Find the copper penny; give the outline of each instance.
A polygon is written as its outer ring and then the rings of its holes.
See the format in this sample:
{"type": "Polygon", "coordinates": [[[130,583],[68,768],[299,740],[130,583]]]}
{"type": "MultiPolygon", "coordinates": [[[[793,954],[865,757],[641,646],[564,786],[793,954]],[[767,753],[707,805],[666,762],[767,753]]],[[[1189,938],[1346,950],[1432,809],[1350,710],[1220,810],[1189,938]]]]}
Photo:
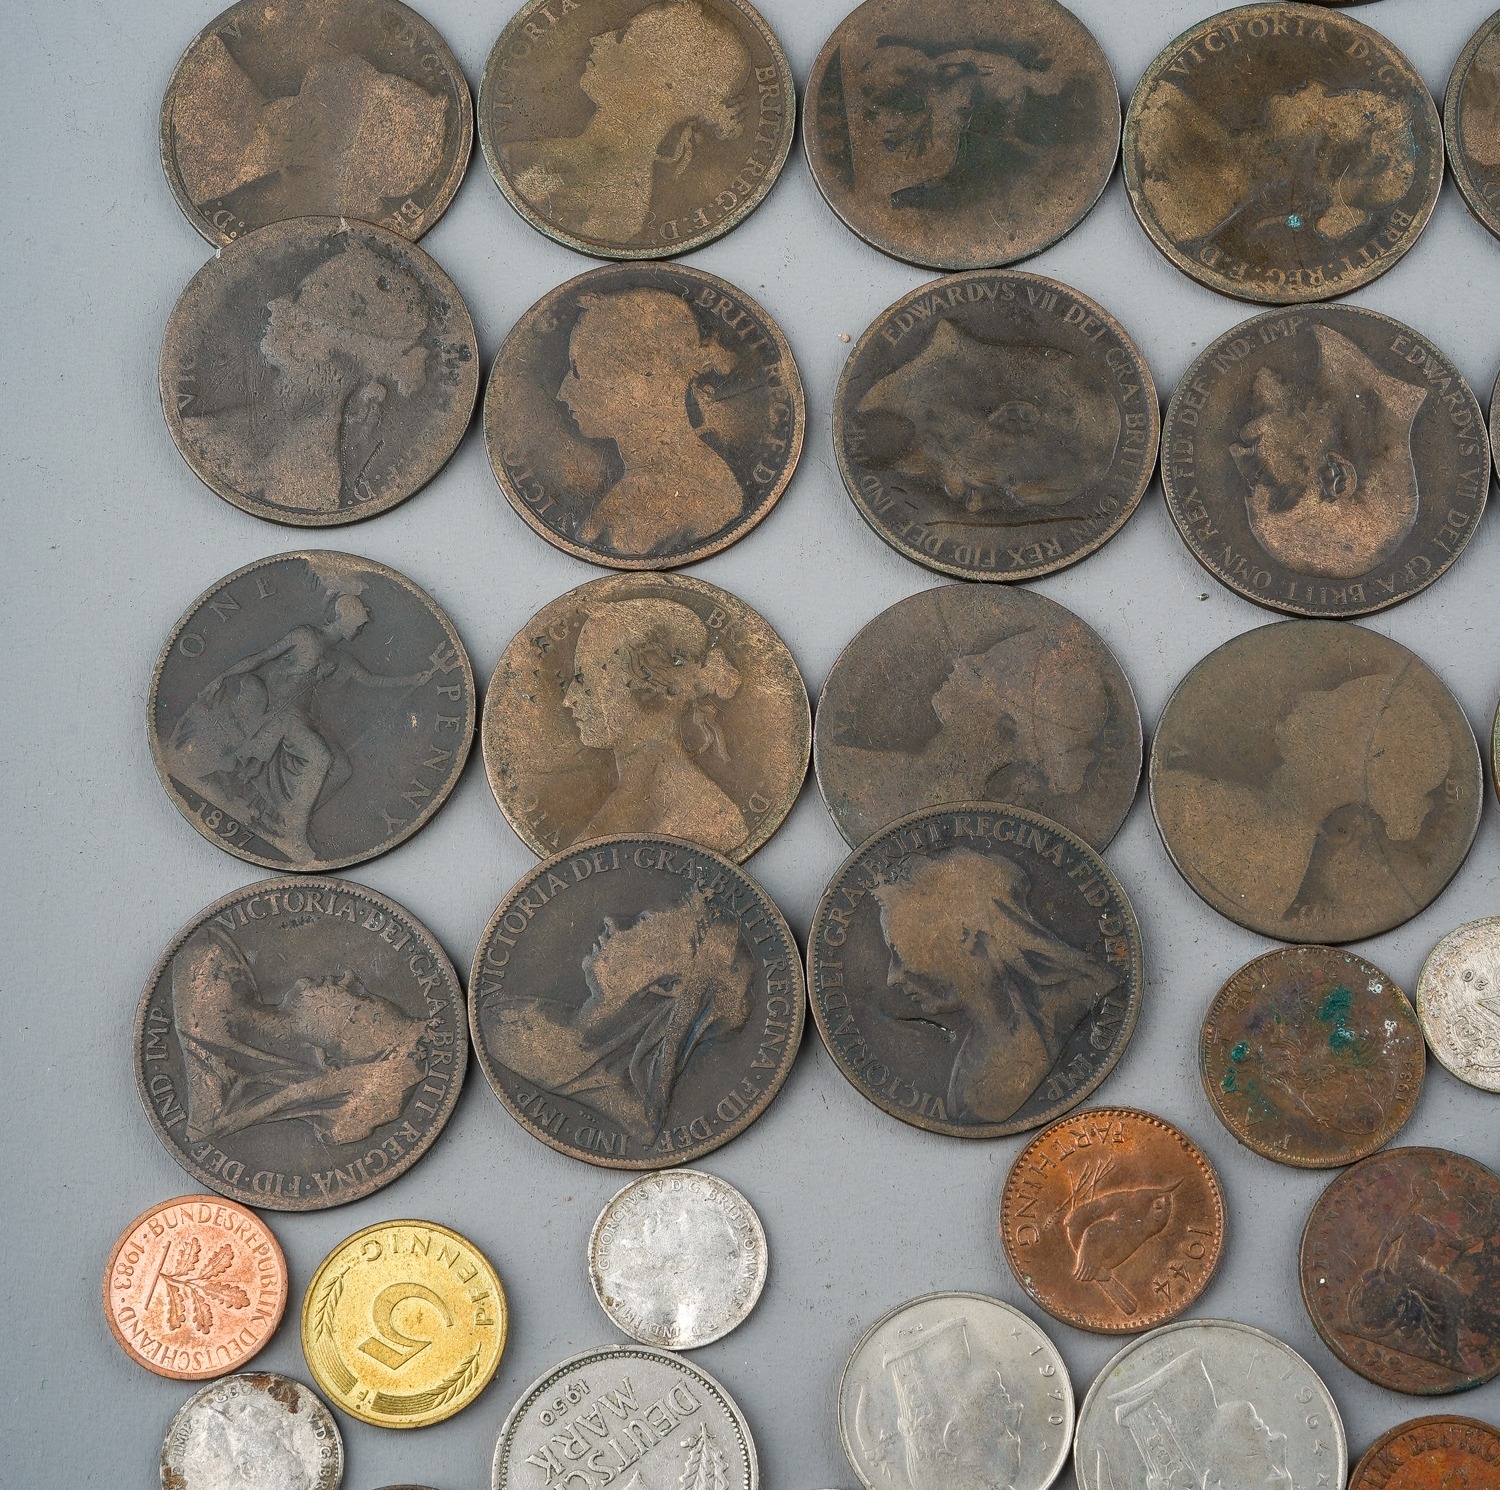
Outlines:
{"type": "Polygon", "coordinates": [[[1469,1418],[1443,1415],[1420,1418],[1397,1425],[1374,1441],[1350,1474],[1349,1490],[1500,1490],[1500,1431],[1493,1425],[1469,1418]]]}
{"type": "Polygon", "coordinates": [[[1000,1203],[1000,1235],[1011,1271],[1031,1298],[1053,1316],[1076,1327],[1102,1333],[1135,1333],[1174,1319],[1193,1304],[1212,1279],[1224,1248],[1225,1218],[1224,1196],[1212,1164],[1192,1141],[1172,1124],[1149,1113],[1127,1108],[1097,1108],[1065,1117],[1044,1129],[1016,1156],[1005,1182],[1000,1203]]]}
{"type": "Polygon", "coordinates": [[[1500,11],[1483,22],[1463,50],[1451,74],[1444,101],[1444,131],[1449,163],[1455,180],[1473,215],[1493,234],[1500,238],[1500,11]]]}

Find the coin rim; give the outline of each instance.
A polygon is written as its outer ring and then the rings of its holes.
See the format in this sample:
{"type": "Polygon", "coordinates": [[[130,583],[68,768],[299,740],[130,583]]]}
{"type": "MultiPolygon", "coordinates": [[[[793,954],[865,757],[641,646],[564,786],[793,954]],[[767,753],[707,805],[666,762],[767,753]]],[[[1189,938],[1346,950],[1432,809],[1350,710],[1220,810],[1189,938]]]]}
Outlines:
{"type": "Polygon", "coordinates": [[[1472,218],[1495,237],[1500,239],[1500,213],[1485,204],[1471,173],[1459,134],[1459,110],[1464,86],[1478,51],[1490,37],[1500,30],[1500,11],[1483,20],[1465,45],[1451,71],[1442,102],[1442,125],[1445,150],[1451,175],[1472,218]]]}
{"type": "MultiPolygon", "coordinates": [[[[1477,927],[1492,927],[1495,938],[1500,941],[1500,916],[1476,918],[1462,923],[1443,935],[1425,957],[1418,978],[1415,996],[1416,1017],[1427,1048],[1442,1067],[1468,1087],[1491,1094],[1500,1093],[1500,1081],[1494,1086],[1486,1086],[1474,1080],[1472,1074],[1459,1069],[1449,1058],[1451,1050],[1445,1049],[1447,1042],[1434,1039],[1426,1015],[1426,1001],[1430,996],[1436,973],[1429,974],[1429,970],[1448,944],[1463,933],[1477,927]]],[[[1500,739],[1500,714],[1497,714],[1497,739],[1500,739]]]]}
{"type": "Polygon", "coordinates": [[[1350,1471],[1348,1478],[1348,1490],[1362,1490],[1364,1469],[1367,1463],[1373,1464],[1374,1459],[1391,1443],[1418,1429],[1425,1429],[1440,1424],[1453,1424],[1479,1430],[1500,1444],[1500,1431],[1494,1424],[1457,1414],[1432,1414],[1404,1421],[1382,1433],[1370,1444],[1350,1471]]]}

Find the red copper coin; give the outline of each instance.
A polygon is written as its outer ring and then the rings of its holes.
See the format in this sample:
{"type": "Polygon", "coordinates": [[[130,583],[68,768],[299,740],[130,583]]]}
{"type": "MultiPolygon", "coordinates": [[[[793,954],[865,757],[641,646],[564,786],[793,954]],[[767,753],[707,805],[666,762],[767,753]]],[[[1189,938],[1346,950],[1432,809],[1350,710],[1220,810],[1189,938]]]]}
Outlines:
{"type": "Polygon", "coordinates": [[[1500,1431],[1490,1424],[1466,1417],[1441,1415],[1419,1418],[1398,1425],[1373,1442],[1350,1475],[1349,1490],[1500,1490],[1500,1431]]]}

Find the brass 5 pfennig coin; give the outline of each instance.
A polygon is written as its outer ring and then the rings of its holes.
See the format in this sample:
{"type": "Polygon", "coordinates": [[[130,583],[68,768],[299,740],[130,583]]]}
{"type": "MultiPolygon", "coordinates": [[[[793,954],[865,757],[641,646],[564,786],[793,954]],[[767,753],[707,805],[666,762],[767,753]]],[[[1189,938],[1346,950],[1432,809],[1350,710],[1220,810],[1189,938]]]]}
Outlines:
{"type": "Polygon", "coordinates": [[[1372,27],[1321,6],[1262,2],[1225,11],[1190,28],[1161,51],[1139,82],[1126,114],[1122,155],[1126,187],[1136,215],[1158,249],[1180,270],[1220,293],[1274,305],[1340,296],[1378,277],[1410,249],[1426,225],[1438,197],[1443,167],[1442,123],[1424,81],[1404,55],[1372,27]]]}
{"type": "Polygon", "coordinates": [[[1490,455],[1483,411],[1457,368],[1423,336],[1399,322],[1360,307],[1330,306],[1268,312],[1236,327],[1208,347],[1186,374],[1171,399],[1163,429],[1162,479],[1169,510],[1182,538],[1202,565],[1225,585],[1258,604],[1299,615],[1335,618],[1367,614],[1400,602],[1437,580],[1463,551],[1477,529],[1490,486],[1490,455]]]}
{"type": "Polygon", "coordinates": [[[1416,996],[1417,1013],[1427,1042],[1440,1063],[1460,1080],[1482,1090],[1500,1094],[1500,916],[1466,922],[1442,938],[1427,957],[1419,975],[1416,996]]]}
{"type": "Polygon", "coordinates": [[[600,267],[550,292],[522,317],[503,344],[490,376],[484,406],[485,445],[500,488],[520,516],[549,543],[575,556],[620,569],[669,569],[721,551],[767,516],[790,481],[802,446],[806,402],[791,348],[774,322],[755,301],[721,278],[679,265],[627,264],[600,267]]]}
{"type": "Polygon", "coordinates": [[[1350,1475],[1349,1490],[1443,1490],[1460,1486],[1467,1490],[1500,1490],[1500,1432],[1494,1425],[1459,1416],[1437,1415],[1407,1421],[1387,1431],[1372,1443],[1350,1475]]]}
{"type": "Polygon", "coordinates": [[[1493,234],[1500,238],[1500,11],[1483,22],[1460,54],[1451,74],[1444,101],[1444,131],[1448,159],[1456,182],[1473,215],[1493,234]]]}

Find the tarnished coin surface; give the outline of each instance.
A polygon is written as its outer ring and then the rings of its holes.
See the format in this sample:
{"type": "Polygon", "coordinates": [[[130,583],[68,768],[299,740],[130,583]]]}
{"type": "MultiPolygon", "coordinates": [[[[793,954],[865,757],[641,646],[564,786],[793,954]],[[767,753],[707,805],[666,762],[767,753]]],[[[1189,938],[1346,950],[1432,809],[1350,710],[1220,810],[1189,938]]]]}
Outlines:
{"type": "Polygon", "coordinates": [[[1221,914],[1268,937],[1295,942],[1344,943],[1375,935],[1407,921],[1438,896],[1462,863],[1477,829],[1483,782],[1477,746],[1462,709],[1442,682],[1419,658],[1395,641],[1349,623],[1298,620],[1275,623],[1235,637],[1197,664],[1170,697],[1153,739],[1148,777],[1153,811],[1168,852],[1190,886],[1221,914]]]}
{"type": "Polygon", "coordinates": [[[1199,1068],[1204,1090],[1215,1113],[1238,1141],[1265,1157],[1300,1168],[1348,1165],[1384,1146],[1406,1125],[1418,1102],[1425,1069],[1425,1046],[1415,1013],[1402,989],[1383,970],[1350,952],[1323,946],[1280,947],[1250,961],[1224,984],[1208,1009],[1200,1034],[1199,1068]]]}
{"type": "Polygon", "coordinates": [[[220,250],[188,283],[168,319],[159,360],[159,392],[169,432],[193,472],[216,494],[254,516],[294,526],[329,526],[364,519],[399,505],[424,485],[445,465],[468,427],[478,392],[478,349],[474,326],[456,286],[429,256],[399,235],[377,227],[332,217],[308,217],[271,225],[220,250]]]}
{"type": "Polygon", "coordinates": [[[533,227],[576,250],[607,259],[665,258],[703,246],[735,227],[765,198],[786,161],[796,124],[795,86],[788,62],[772,30],[747,0],[604,0],[558,5],[557,0],[528,0],[507,24],[488,58],[479,94],[478,133],[491,173],[509,202],[533,227]]]}
{"type": "Polygon", "coordinates": [[[981,801],[914,813],[881,831],[845,860],[821,898],[808,940],[808,977],[817,1028],[837,1065],[857,1091],[888,1113],[917,1127],[960,1137],[994,1138],[1040,1126],[1079,1104],[1110,1074],[1134,1031],[1144,986],[1140,931],[1125,891],[1099,856],[1079,838],[1048,818],[1017,808],[981,801]]]}
{"type": "Polygon", "coordinates": [[[767,1109],[788,1075],[802,1035],[806,1000],[796,943],[783,915],[753,880],[724,857],[682,840],[641,835],[594,839],[544,861],[510,890],[481,937],[471,973],[470,1022],[477,1056],[499,1100],[524,1128],[559,1151],[611,1168],[650,1169],[690,1162],[736,1137],[767,1109]]]}
{"type": "Polygon", "coordinates": [[[381,225],[412,240],[420,237],[444,213],[461,181],[472,149],[473,111],[467,82],[453,54],[427,20],[397,0],[239,0],[196,36],[171,75],[161,114],[161,157],[169,186],[189,221],[211,244],[225,244],[269,223],[304,216],[343,217],[381,225]]]}
{"type": "Polygon", "coordinates": [[[1472,1158],[1440,1149],[1405,1147],[1378,1152],[1337,1176],[1316,1201],[1305,1226],[1300,1247],[1300,1285],[1309,1316],[1329,1349],[1347,1366],[1384,1388],[1411,1394],[1441,1394],[1465,1389],[1500,1376],[1500,1177],[1472,1158]]]}
{"type": "Polygon", "coordinates": [[[718,1177],[698,1170],[680,1169],[641,1177],[620,1190],[600,1212],[589,1241],[589,1273],[595,1296],[613,1323],[633,1339],[674,1350],[693,1349],[723,1337],[748,1318],[759,1299],[769,1269],[767,1239],[758,1214],[742,1193],[718,1177]]]}
{"type": "Polygon", "coordinates": [[[1054,572],[1092,553],[1117,532],[1134,511],[1155,469],[1160,422],[1156,391],[1147,365],[1122,327],[1095,302],[1057,281],[1019,272],[969,274],[927,283],[887,308],[862,335],[845,366],[834,398],[834,442],[841,474],[859,513],[882,540],[918,564],[965,579],[1015,581],[1054,572]]]}
{"type": "Polygon", "coordinates": [[[813,177],[828,203],[850,229],[884,253],[933,269],[970,269],[1008,264],[1037,253],[1068,233],[1092,209],[1112,174],[1120,138],[1120,97],[1108,60],[1090,30],[1056,0],[1014,0],[1000,7],[983,0],[865,0],[839,23],[812,66],[804,108],[804,138],[813,177]]]}
{"type": "Polygon", "coordinates": [[[1114,655],[1100,636],[1080,617],[1040,595],[1020,588],[944,585],[900,601],[867,624],[844,649],[826,678],[815,717],[814,756],[819,787],[840,834],[854,847],[897,818],[942,803],[977,800],[1011,803],[1049,816],[1101,851],[1113,838],[1134,800],[1141,772],[1142,726],[1132,690],[1114,655]]]}
{"type": "Polygon", "coordinates": [[[244,1204],[277,1210],[315,1210],[363,1198],[403,1174],[429,1148],[452,1113],[468,1058],[462,988],[432,934],[399,905],[358,884],[328,877],[261,880],[208,906],[174,937],[145,986],[135,1021],[133,1059],[140,1096],[157,1137],[179,1163],[207,1187],[244,1204]]]}
{"type": "Polygon", "coordinates": [[[837,1408],[843,1450],[865,1490],[983,1490],[994,1485],[1019,1490],[1043,1490],[1055,1480],[1067,1457],[1074,1421],[1074,1397],[1065,1364],[1050,1339],[1024,1314],[1003,1302],[975,1293],[948,1292],[928,1295],[900,1305],[874,1324],[854,1347],[840,1381],[837,1408]]]}
{"type": "Polygon", "coordinates": [[[1443,937],[1428,956],[1418,978],[1416,1006],[1423,1034],[1439,1062],[1459,1079],[1482,1090],[1500,1093],[1500,916],[1468,922],[1443,937]]]}
{"type": "Polygon", "coordinates": [[[1430,1416],[1399,1424],[1374,1441],[1351,1473],[1348,1490],[1458,1490],[1500,1490],[1500,1432],[1494,1425],[1459,1416],[1430,1416]]]}
{"type": "Polygon", "coordinates": [[[1220,293],[1274,305],[1325,299],[1355,290],[1390,268],[1417,241],[1436,204],[1443,168],[1442,122],[1421,75],[1392,43],[1368,25],[1324,7],[1290,3],[1258,3],[1227,10],[1193,26],[1165,47],[1143,75],[1127,110],[1122,154],[1125,182],[1133,209],[1157,248],[1180,270],[1220,293]]]}
{"type": "Polygon", "coordinates": [[[1163,430],[1162,476],[1169,512],[1194,557],[1223,584],[1260,605],[1297,615],[1336,618],[1367,614],[1401,602],[1437,580],[1464,550],[1478,526],[1490,485],[1490,455],[1484,412],[1463,377],[1442,352],[1409,326],[1369,310],[1347,305],[1267,312],[1235,328],[1210,345],[1186,373],[1168,408],[1163,430]]]}
{"type": "Polygon", "coordinates": [[[1000,1201],[1000,1233],[1009,1268],[1030,1297],[1051,1315],[1075,1327],[1105,1333],[1136,1333],[1178,1316],[1195,1302],[1213,1277],[1222,1254],[1226,1224],[1223,1192],[1211,1162],[1181,1130],[1157,1116],[1130,1108],[1098,1108],[1065,1117],[1042,1131],[1017,1156],[1006,1180],[1000,1201]]]}
{"type": "Polygon", "coordinates": [[[563,595],[540,610],[508,644],[486,691],[482,728],[484,763],[495,800],[518,835],[536,854],[552,854],[582,840],[629,831],[690,839],[742,862],[766,841],[791,811],[804,781],[811,748],[811,713],[805,686],[789,650],[765,619],[730,593],[693,577],[643,574],[600,578],[563,595]]]}
{"type": "Polygon", "coordinates": [[[205,838],[242,859],[271,868],[314,872],[343,867],[383,853],[412,835],[432,817],[456,785],[471,745],[478,699],[466,650],[446,615],[424,591],[396,571],[362,557],[331,551],[301,551],[261,560],[226,577],[200,596],[177,624],[156,663],[148,709],[148,734],[158,773],[174,805],[205,838]]]}
{"type": "Polygon", "coordinates": [[[1500,238],[1500,11],[1481,24],[1460,55],[1451,75],[1444,99],[1444,130],[1449,162],[1458,187],[1475,217],[1493,234],[1500,238]]]}
{"type": "Polygon", "coordinates": [[[511,330],[493,365],[484,402],[484,430],[489,459],[503,493],[519,515],[548,542],[574,556],[619,569],[671,569],[724,549],[762,521],[783,494],[801,453],[806,401],[792,351],[778,326],[755,301],[725,280],[687,266],[638,263],[605,266],[573,279],[543,297],[511,330]]]}

